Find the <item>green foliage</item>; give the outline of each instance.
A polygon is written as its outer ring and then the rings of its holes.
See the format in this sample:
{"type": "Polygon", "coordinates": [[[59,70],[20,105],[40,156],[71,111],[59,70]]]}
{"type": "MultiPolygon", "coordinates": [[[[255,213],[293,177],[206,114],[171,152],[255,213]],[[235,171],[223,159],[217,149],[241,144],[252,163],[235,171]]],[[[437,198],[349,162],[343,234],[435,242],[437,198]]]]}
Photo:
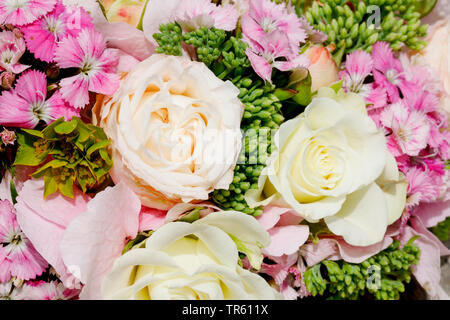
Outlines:
{"type": "Polygon", "coordinates": [[[159,46],[155,49],[157,53],[161,53],[169,55],[180,56],[182,55],[182,51],[181,42],[183,37],[182,34],[182,30],[178,23],[174,22],[175,23],[161,24],[159,28],[160,32],[153,35],[159,46]]]}
{"type": "Polygon", "coordinates": [[[419,38],[426,36],[427,25],[421,25],[420,18],[421,14],[417,10],[415,6],[415,0],[354,0],[350,1],[344,0],[324,0],[313,2],[311,6],[305,13],[307,20],[315,28],[327,34],[328,38],[325,44],[336,47],[335,58],[339,63],[343,55],[359,49],[365,50],[370,52],[373,44],[378,41],[387,41],[393,50],[399,50],[405,45],[414,50],[420,50],[427,44],[419,38]],[[380,28],[375,28],[375,20],[373,18],[378,8],[380,12],[380,28]]]}
{"type": "Polygon", "coordinates": [[[234,210],[257,216],[262,214],[262,207],[250,208],[243,197],[248,189],[258,189],[258,179],[272,151],[272,133],[277,129],[284,120],[281,110],[282,104],[275,95],[275,86],[267,83],[265,84],[261,79],[253,80],[249,77],[237,77],[231,81],[240,89],[240,93],[239,97],[245,107],[244,113],[241,125],[244,134],[243,145],[234,173],[234,178],[228,190],[214,190],[212,200],[225,210],[234,210]]]}
{"type": "Polygon", "coordinates": [[[450,239],[450,217],[448,217],[443,221],[439,223],[439,224],[432,228],[431,229],[432,233],[433,233],[442,241],[446,241],[450,239]]]}
{"type": "Polygon", "coordinates": [[[71,121],[66,122],[62,117],[41,131],[22,129],[17,138],[19,146],[14,164],[29,166],[42,166],[31,175],[35,178],[44,177],[45,184],[44,197],[51,195],[59,190],[65,196],[73,198],[73,184],[77,183],[81,188],[83,192],[100,185],[106,181],[113,162],[106,149],[109,143],[108,139],[102,129],[90,124],[86,124],[79,118],[73,117],[71,121]]]}
{"type": "Polygon", "coordinates": [[[391,246],[359,264],[354,264],[346,262],[342,260],[336,262],[327,260],[321,262],[308,269],[304,272],[304,279],[307,289],[314,296],[319,295],[331,300],[340,299],[346,299],[355,300],[362,296],[368,295],[378,300],[396,300],[400,298],[400,293],[405,291],[404,283],[409,283],[411,279],[411,266],[418,263],[420,254],[420,250],[413,242],[417,237],[413,237],[400,249],[400,241],[395,241],[391,246]]]}

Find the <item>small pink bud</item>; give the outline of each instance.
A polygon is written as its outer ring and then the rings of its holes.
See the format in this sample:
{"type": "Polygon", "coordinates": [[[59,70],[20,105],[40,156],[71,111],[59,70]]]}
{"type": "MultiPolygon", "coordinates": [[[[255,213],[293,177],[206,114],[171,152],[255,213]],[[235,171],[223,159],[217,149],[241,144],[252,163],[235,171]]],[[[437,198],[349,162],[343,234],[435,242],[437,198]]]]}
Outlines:
{"type": "Polygon", "coordinates": [[[4,71],[4,72],[0,74],[0,83],[2,88],[6,90],[12,89],[11,88],[15,80],[15,76],[13,73],[6,71],[4,71]]]}
{"type": "Polygon", "coordinates": [[[9,144],[13,146],[16,139],[16,136],[14,131],[10,131],[5,128],[1,133],[0,131],[0,136],[2,141],[5,146],[9,144]]]}

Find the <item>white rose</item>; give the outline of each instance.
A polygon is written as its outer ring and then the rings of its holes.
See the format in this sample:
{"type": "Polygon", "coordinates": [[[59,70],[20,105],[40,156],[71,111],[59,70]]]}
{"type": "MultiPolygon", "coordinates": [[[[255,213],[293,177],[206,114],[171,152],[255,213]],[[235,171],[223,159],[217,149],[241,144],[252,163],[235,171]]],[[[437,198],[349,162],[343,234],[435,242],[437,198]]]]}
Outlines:
{"type": "Polygon", "coordinates": [[[233,178],[233,172],[241,146],[240,124],[243,112],[243,106],[238,98],[239,90],[229,81],[225,82],[219,79],[202,63],[191,61],[185,58],[161,55],[154,55],[134,67],[122,81],[119,89],[113,96],[99,101],[94,109],[94,122],[101,126],[112,142],[111,146],[114,164],[111,174],[115,182],[123,181],[137,193],[144,205],[160,209],[168,209],[176,203],[208,199],[209,193],[215,189],[227,189],[233,178]]]}
{"type": "Polygon", "coordinates": [[[239,212],[215,212],[191,224],[184,222],[174,222],[166,224],[154,233],[141,245],[129,251],[115,261],[112,271],[104,278],[102,286],[102,295],[104,299],[168,300],[177,299],[199,300],[240,299],[281,299],[281,295],[274,289],[260,276],[242,268],[238,264],[239,257],[237,247],[233,240],[239,239],[243,243],[249,246],[265,246],[271,241],[268,234],[253,217],[239,212]]]}
{"type": "Polygon", "coordinates": [[[382,241],[387,226],[399,218],[405,206],[407,183],[401,178],[394,158],[388,151],[384,135],[367,115],[363,99],[355,94],[335,93],[331,88],[320,88],[317,96],[301,115],[282,124],[275,137],[275,141],[278,152],[274,152],[259,180],[260,189],[247,191],[246,199],[250,206],[272,203],[291,207],[308,221],[314,223],[323,218],[328,227],[334,234],[343,236],[348,243],[357,246],[366,246],[382,241]]]}

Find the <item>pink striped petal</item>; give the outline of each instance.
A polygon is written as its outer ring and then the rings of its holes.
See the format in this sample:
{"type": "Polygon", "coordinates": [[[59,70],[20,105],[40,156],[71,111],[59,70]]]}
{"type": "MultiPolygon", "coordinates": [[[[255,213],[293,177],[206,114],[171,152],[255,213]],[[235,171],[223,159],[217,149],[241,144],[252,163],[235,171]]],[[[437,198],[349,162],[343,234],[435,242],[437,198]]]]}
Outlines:
{"type": "Polygon", "coordinates": [[[74,107],[79,109],[83,107],[89,103],[89,80],[81,75],[77,75],[72,77],[66,78],[61,80],[60,83],[61,88],[60,91],[64,100],[74,107]]]}

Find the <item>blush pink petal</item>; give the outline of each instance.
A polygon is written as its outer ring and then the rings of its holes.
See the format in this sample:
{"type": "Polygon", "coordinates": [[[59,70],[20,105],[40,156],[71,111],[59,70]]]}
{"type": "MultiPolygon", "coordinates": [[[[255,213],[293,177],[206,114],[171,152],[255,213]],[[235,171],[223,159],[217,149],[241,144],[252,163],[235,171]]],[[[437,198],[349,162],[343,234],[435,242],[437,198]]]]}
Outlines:
{"type": "Polygon", "coordinates": [[[39,122],[37,118],[33,116],[33,114],[29,104],[27,101],[11,91],[3,91],[0,97],[0,124],[4,126],[18,127],[23,128],[33,129],[37,124],[39,122]]]}
{"type": "Polygon", "coordinates": [[[406,226],[402,234],[400,239],[402,243],[405,243],[414,236],[418,236],[420,237],[413,242],[419,247],[421,252],[420,259],[417,265],[412,265],[412,271],[416,279],[432,298],[433,299],[449,299],[448,295],[443,291],[440,285],[441,270],[440,267],[440,256],[449,255],[450,251],[443,245],[441,241],[425,228],[419,218],[415,217],[411,217],[409,220],[412,226],[406,226]]]}
{"type": "Polygon", "coordinates": [[[29,180],[25,182],[22,189],[19,193],[15,207],[19,224],[23,231],[43,258],[49,262],[60,276],[62,281],[66,281],[70,276],[60,254],[59,245],[65,229],[72,219],[80,213],[86,211],[87,205],[89,198],[76,188],[74,190],[75,199],[70,199],[58,193],[51,195],[44,200],[43,196],[44,188],[44,182],[41,178],[40,180],[29,180]]]}
{"type": "Polygon", "coordinates": [[[84,52],[80,47],[76,39],[72,36],[68,36],[61,41],[55,51],[55,60],[61,68],[74,68],[79,67],[82,63],[84,56],[84,52]]]}
{"type": "Polygon", "coordinates": [[[17,93],[27,101],[30,103],[33,103],[45,101],[47,93],[47,84],[46,75],[39,71],[34,70],[30,70],[19,77],[16,84],[15,88],[15,92],[17,93]]]}
{"type": "Polygon", "coordinates": [[[156,45],[149,41],[146,37],[143,32],[128,24],[121,22],[116,23],[107,23],[97,26],[97,28],[104,36],[108,43],[108,47],[118,49],[140,61],[144,60],[152,55],[155,51],[156,45]]]}
{"type": "Polygon", "coordinates": [[[65,264],[79,269],[81,282],[85,284],[80,295],[81,299],[101,299],[100,289],[103,276],[112,268],[115,259],[119,257],[127,241],[135,237],[139,228],[139,214],[142,206],[139,199],[124,183],[120,183],[114,187],[110,187],[96,195],[87,205],[87,210],[76,217],[67,228],[60,245],[61,253],[65,264]]]}
{"type": "Polygon", "coordinates": [[[74,116],[80,117],[80,113],[79,110],[71,106],[63,100],[60,91],[56,91],[47,102],[47,103],[49,107],[49,112],[54,120],[56,120],[60,118],[60,117],[64,117],[66,121],[70,121],[74,116]]]}
{"type": "Polygon", "coordinates": [[[309,237],[309,227],[305,225],[292,225],[290,226],[280,226],[272,228],[268,231],[271,237],[271,241],[269,245],[262,250],[263,254],[270,256],[275,256],[290,255],[296,253],[302,244],[303,245],[309,237]]]}
{"type": "Polygon", "coordinates": [[[263,79],[271,83],[272,69],[271,65],[262,57],[256,54],[249,48],[246,48],[246,53],[255,72],[263,79]]]}
{"type": "Polygon", "coordinates": [[[167,211],[160,210],[146,207],[143,206],[140,213],[139,218],[139,232],[147,231],[152,230],[156,230],[160,227],[165,224],[165,222],[167,211]]]}

